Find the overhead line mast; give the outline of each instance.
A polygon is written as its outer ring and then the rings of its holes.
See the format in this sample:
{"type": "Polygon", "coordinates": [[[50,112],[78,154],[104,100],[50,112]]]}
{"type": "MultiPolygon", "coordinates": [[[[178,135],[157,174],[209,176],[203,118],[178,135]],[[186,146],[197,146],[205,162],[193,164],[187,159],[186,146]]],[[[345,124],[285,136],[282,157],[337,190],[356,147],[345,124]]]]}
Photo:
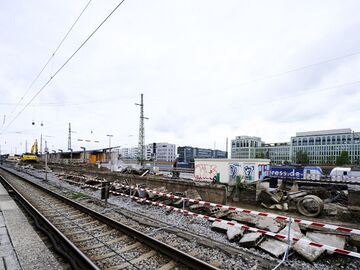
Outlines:
{"type": "Polygon", "coordinates": [[[135,105],[140,106],[140,114],[139,133],[138,150],[139,156],[139,160],[141,165],[143,165],[143,161],[145,160],[145,136],[144,119],[150,119],[146,117],[144,117],[144,110],[143,93],[141,93],[141,100],[140,104],[136,103],[135,104],[135,105]]]}

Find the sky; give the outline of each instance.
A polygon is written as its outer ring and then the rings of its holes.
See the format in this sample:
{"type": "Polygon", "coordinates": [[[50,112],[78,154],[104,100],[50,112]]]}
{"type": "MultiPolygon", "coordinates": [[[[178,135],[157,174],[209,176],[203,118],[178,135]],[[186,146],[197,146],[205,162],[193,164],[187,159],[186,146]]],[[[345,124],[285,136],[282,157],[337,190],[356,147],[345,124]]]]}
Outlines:
{"type": "Polygon", "coordinates": [[[360,132],[360,71],[360,2],[356,0],[331,1],[231,0],[220,1],[186,0],[160,1],[126,0],[62,69],[57,71],[79,47],[120,1],[110,0],[92,0],[57,52],[53,53],[89,0],[33,0],[0,1],[0,144],[2,153],[21,153],[42,135],[50,150],[67,149],[69,122],[72,128],[72,148],[79,151],[81,146],[91,149],[108,147],[111,134],[111,146],[131,147],[138,145],[139,111],[140,94],[144,93],[145,130],[145,143],[162,142],[225,150],[226,138],[232,139],[240,135],[258,136],[267,143],[288,141],[296,132],[342,128],[349,128],[360,132]],[[37,80],[34,80],[50,57],[50,61],[37,80]]]}

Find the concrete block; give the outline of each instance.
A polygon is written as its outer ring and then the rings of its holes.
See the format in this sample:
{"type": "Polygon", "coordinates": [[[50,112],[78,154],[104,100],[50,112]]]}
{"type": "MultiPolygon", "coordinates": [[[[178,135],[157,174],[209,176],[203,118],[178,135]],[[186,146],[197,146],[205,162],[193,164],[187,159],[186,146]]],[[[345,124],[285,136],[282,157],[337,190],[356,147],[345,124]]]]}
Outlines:
{"type": "MultiPolygon", "coordinates": [[[[292,247],[297,253],[303,257],[311,262],[314,262],[318,257],[319,259],[320,255],[324,253],[325,249],[323,248],[311,246],[307,243],[305,243],[302,241],[297,241],[292,247]]],[[[306,237],[304,235],[302,239],[309,240],[311,241],[312,240],[306,237]]]]}
{"type": "Polygon", "coordinates": [[[227,232],[227,236],[230,241],[235,241],[239,239],[243,236],[244,230],[236,226],[229,226],[227,232]]]}
{"type": "Polygon", "coordinates": [[[352,235],[350,238],[350,239],[349,243],[354,246],[359,247],[360,247],[360,235],[352,235]]]}
{"type": "Polygon", "coordinates": [[[185,197],[186,197],[197,200],[202,200],[202,198],[196,189],[192,189],[190,190],[186,190],[185,193],[185,197]]]}
{"type": "MultiPolygon", "coordinates": [[[[301,231],[298,223],[292,222],[290,228],[290,237],[295,237],[300,238],[304,237],[304,236],[301,231]]],[[[279,234],[288,235],[289,227],[288,225],[280,231],[279,230],[279,234]]]]}
{"type": "MultiPolygon", "coordinates": [[[[344,249],[346,242],[346,237],[343,235],[334,234],[319,232],[308,232],[307,231],[306,236],[313,241],[323,244],[338,248],[344,249]]],[[[333,253],[328,251],[328,253],[332,254],[333,253]]]]}
{"type": "Polygon", "coordinates": [[[276,257],[279,257],[283,255],[286,251],[288,246],[287,243],[274,239],[267,239],[265,240],[259,244],[259,247],[263,250],[276,257]]]}
{"type": "Polygon", "coordinates": [[[230,213],[227,218],[231,220],[234,220],[240,223],[245,224],[250,226],[254,226],[256,222],[256,217],[250,215],[245,213],[235,212],[231,213],[230,213]]]}
{"type": "MultiPolygon", "coordinates": [[[[226,233],[227,231],[230,226],[230,225],[227,224],[222,222],[215,221],[215,223],[214,221],[211,227],[211,230],[219,232],[226,233]]],[[[233,227],[232,225],[231,227],[233,227]]]]}
{"type": "Polygon", "coordinates": [[[248,233],[246,234],[240,239],[239,244],[240,246],[245,247],[254,247],[256,246],[263,240],[264,236],[264,235],[260,233],[252,232],[253,233],[248,233]]]}
{"type": "Polygon", "coordinates": [[[257,216],[256,219],[255,226],[258,228],[268,230],[276,233],[280,231],[281,229],[285,227],[285,224],[276,220],[272,218],[268,217],[257,216]]]}
{"type": "Polygon", "coordinates": [[[214,217],[219,218],[224,218],[228,216],[230,212],[229,210],[222,210],[218,212],[214,215],[214,217]]]}
{"type": "Polygon", "coordinates": [[[325,215],[330,216],[335,216],[349,212],[347,208],[348,207],[345,207],[335,203],[328,203],[324,204],[324,210],[323,210],[325,215]]]}

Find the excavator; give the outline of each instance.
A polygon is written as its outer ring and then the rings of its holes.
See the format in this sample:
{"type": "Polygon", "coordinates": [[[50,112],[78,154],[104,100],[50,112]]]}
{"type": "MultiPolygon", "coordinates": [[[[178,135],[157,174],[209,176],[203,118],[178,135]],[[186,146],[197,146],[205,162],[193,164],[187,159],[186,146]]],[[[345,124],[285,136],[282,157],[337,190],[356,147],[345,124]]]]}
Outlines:
{"type": "Polygon", "coordinates": [[[30,163],[34,162],[38,162],[39,161],[38,154],[38,144],[36,139],[31,148],[31,152],[30,153],[26,153],[22,154],[20,158],[21,162],[30,163]]]}

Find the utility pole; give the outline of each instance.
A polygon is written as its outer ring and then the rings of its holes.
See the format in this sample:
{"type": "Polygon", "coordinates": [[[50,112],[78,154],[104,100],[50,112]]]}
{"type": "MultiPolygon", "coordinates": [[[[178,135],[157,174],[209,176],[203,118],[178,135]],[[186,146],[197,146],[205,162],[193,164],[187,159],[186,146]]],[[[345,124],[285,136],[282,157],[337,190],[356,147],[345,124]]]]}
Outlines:
{"type": "Polygon", "coordinates": [[[113,137],[113,135],[111,135],[107,134],[109,135],[105,135],[109,137],[109,148],[111,148],[111,137],[113,137]]]}
{"type": "Polygon", "coordinates": [[[229,158],[228,153],[228,137],[226,137],[226,158],[228,159],[229,158]]]}
{"type": "Polygon", "coordinates": [[[139,132],[139,136],[138,147],[140,164],[143,165],[144,158],[145,152],[145,136],[144,119],[150,119],[146,117],[144,117],[144,110],[143,95],[141,92],[141,100],[140,104],[136,103],[135,104],[135,105],[140,106],[140,115],[139,132]]]}
{"type": "Polygon", "coordinates": [[[111,138],[114,136],[111,134],[107,134],[109,135],[105,135],[109,137],[109,157],[110,167],[110,171],[113,171],[112,161],[112,157],[111,144],[111,138]]]}
{"type": "Polygon", "coordinates": [[[27,153],[27,139],[25,142],[25,153],[27,153]]]}
{"type": "Polygon", "coordinates": [[[41,133],[40,140],[40,153],[42,154],[43,153],[42,148],[42,135],[41,133]]]}
{"type": "Polygon", "coordinates": [[[47,142],[45,139],[45,181],[47,181],[47,174],[48,168],[47,164],[48,158],[48,153],[47,142]]]}
{"type": "Polygon", "coordinates": [[[71,123],[69,122],[68,137],[68,150],[72,149],[71,146],[71,123]]]}
{"type": "Polygon", "coordinates": [[[86,153],[86,148],[85,147],[81,147],[79,148],[83,149],[83,163],[87,162],[86,161],[85,157],[86,153]]]}

